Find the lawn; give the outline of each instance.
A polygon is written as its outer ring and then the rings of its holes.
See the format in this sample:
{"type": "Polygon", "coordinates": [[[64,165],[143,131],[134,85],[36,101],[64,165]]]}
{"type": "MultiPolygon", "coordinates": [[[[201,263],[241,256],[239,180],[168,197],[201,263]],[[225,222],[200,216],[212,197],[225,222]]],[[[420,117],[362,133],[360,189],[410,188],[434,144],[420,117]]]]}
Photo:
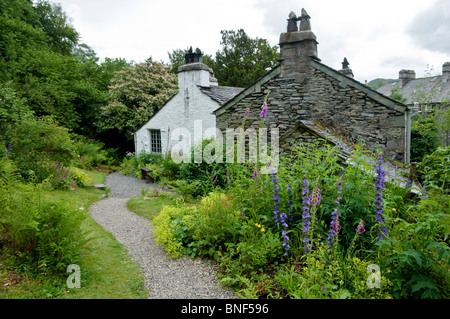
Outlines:
{"type": "MultiPolygon", "coordinates": [[[[144,286],[144,279],[139,265],[132,260],[123,246],[108,232],[98,225],[88,214],[81,227],[87,235],[88,242],[82,248],[83,262],[80,266],[81,288],[67,289],[67,277],[50,276],[44,273],[36,273],[13,268],[5,254],[0,256],[0,299],[33,299],[56,298],[87,299],[143,299],[147,298],[148,292],[144,286]]],[[[45,191],[43,197],[62,200],[73,208],[87,211],[90,205],[96,201],[100,200],[105,191],[89,187],[85,187],[72,190],[61,190],[45,191]]],[[[105,174],[97,171],[87,171],[88,175],[92,178],[93,183],[104,183],[105,174]]]]}

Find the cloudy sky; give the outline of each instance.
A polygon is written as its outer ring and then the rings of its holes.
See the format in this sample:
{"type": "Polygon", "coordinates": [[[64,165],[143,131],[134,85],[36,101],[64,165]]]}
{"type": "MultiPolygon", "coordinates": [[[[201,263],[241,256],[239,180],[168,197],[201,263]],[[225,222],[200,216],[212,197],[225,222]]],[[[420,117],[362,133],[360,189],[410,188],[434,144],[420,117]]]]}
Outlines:
{"type": "Polygon", "coordinates": [[[347,57],[356,79],[362,82],[378,78],[397,78],[400,69],[414,69],[418,77],[441,74],[443,62],[450,61],[450,0],[306,0],[229,0],[223,1],[199,0],[49,0],[60,4],[81,36],[81,41],[93,48],[99,57],[122,58],[140,63],[150,56],[155,60],[168,61],[168,53],[175,49],[200,48],[204,53],[214,55],[220,48],[221,30],[236,30],[242,28],[252,38],[265,38],[273,45],[277,45],[280,33],[285,32],[290,11],[300,14],[303,7],[311,17],[311,25],[319,43],[318,54],[323,63],[340,70],[343,58],[347,57]]]}

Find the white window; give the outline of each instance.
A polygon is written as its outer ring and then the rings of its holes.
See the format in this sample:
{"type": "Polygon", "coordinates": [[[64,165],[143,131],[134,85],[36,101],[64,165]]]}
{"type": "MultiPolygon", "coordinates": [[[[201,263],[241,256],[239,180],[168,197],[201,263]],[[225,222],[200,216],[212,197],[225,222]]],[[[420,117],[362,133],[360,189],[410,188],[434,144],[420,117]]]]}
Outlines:
{"type": "Polygon", "coordinates": [[[162,152],[161,143],[161,132],[160,130],[152,129],[150,131],[149,129],[150,137],[150,152],[152,153],[156,153],[160,154],[162,152]]]}

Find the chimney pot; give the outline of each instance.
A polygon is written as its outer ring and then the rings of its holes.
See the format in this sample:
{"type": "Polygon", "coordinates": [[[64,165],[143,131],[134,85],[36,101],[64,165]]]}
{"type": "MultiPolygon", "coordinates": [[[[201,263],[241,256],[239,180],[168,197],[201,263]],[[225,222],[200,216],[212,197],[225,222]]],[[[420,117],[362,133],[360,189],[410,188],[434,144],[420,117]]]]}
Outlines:
{"type": "Polygon", "coordinates": [[[339,70],[340,73],[352,78],[354,77],[354,75],[351,69],[348,67],[350,64],[345,56],[344,59],[342,63],[342,69],[339,70]]]}
{"type": "Polygon", "coordinates": [[[280,38],[281,77],[292,78],[302,81],[310,75],[313,71],[310,62],[312,59],[319,60],[317,52],[317,42],[315,34],[311,30],[310,17],[303,8],[302,11],[302,17],[297,18],[294,12],[290,13],[288,21],[288,32],[281,33],[280,38]],[[300,31],[297,31],[296,21],[300,20],[300,31]]]}
{"type": "Polygon", "coordinates": [[[442,70],[443,82],[446,82],[450,80],[450,62],[445,62],[443,65],[442,70]]]}
{"type": "Polygon", "coordinates": [[[415,79],[416,75],[414,70],[408,70],[402,69],[404,70],[400,70],[399,74],[399,78],[400,86],[401,88],[405,86],[409,81],[415,79]]]}

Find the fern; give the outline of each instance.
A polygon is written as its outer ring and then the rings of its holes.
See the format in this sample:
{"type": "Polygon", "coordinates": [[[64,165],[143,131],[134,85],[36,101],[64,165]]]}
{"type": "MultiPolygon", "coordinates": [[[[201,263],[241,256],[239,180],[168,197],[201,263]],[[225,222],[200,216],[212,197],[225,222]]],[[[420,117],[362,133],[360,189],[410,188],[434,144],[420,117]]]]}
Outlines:
{"type": "Polygon", "coordinates": [[[22,182],[21,176],[19,173],[19,171],[13,162],[6,158],[2,159],[0,159],[0,187],[8,186],[12,186],[14,185],[22,182]]]}

